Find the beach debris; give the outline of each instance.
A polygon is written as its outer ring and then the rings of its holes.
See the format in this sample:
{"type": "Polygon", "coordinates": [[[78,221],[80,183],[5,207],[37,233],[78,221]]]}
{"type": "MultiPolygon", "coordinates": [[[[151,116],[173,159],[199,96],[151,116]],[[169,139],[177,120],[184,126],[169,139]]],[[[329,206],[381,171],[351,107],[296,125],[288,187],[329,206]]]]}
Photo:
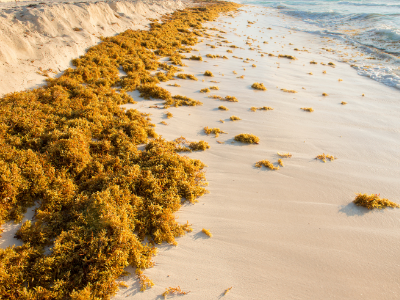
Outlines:
{"type": "Polygon", "coordinates": [[[245,133],[241,133],[243,134],[236,135],[234,138],[234,140],[239,142],[251,144],[258,144],[260,140],[259,137],[255,136],[256,135],[245,133]]]}
{"type": "Polygon", "coordinates": [[[173,114],[169,112],[167,112],[166,115],[167,118],[169,119],[173,117],[173,114]]]}
{"type": "Polygon", "coordinates": [[[201,61],[203,60],[201,56],[197,56],[193,55],[188,59],[192,60],[196,60],[201,61]]]}
{"type": "Polygon", "coordinates": [[[346,105],[348,103],[344,101],[341,102],[342,105],[346,105]]]}
{"type": "Polygon", "coordinates": [[[210,89],[206,88],[204,88],[200,90],[200,93],[209,93],[210,91],[210,89]]]}
{"type": "Polygon", "coordinates": [[[218,109],[227,111],[228,110],[229,110],[227,107],[223,106],[219,106],[218,109]]]}
{"type": "Polygon", "coordinates": [[[400,205],[385,198],[379,198],[380,194],[369,194],[371,195],[358,193],[353,202],[355,204],[358,206],[362,206],[365,207],[370,210],[375,209],[373,208],[382,209],[387,207],[396,208],[400,208],[400,205]]]}
{"type": "Polygon", "coordinates": [[[317,155],[315,159],[319,159],[325,163],[326,163],[326,162],[328,158],[331,162],[332,161],[336,159],[334,156],[327,154],[324,153],[320,155],[317,155]]]}
{"type": "Polygon", "coordinates": [[[212,72],[207,70],[206,72],[205,70],[204,76],[214,77],[212,76],[214,76],[212,72]]]}
{"type": "Polygon", "coordinates": [[[339,78],[338,81],[341,82],[344,80],[339,78]]]}
{"type": "Polygon", "coordinates": [[[175,83],[173,84],[168,84],[168,86],[181,87],[179,84],[175,83]]]}
{"type": "Polygon", "coordinates": [[[224,97],[216,95],[211,95],[207,97],[210,98],[215,99],[224,100],[224,97]]]}
{"type": "Polygon", "coordinates": [[[161,121],[160,124],[167,125],[168,125],[165,121],[161,121]]]}
{"type": "Polygon", "coordinates": [[[208,236],[208,237],[212,237],[213,236],[211,232],[208,230],[204,228],[203,227],[202,232],[208,236]]]}
{"type": "Polygon", "coordinates": [[[239,120],[241,120],[241,118],[233,115],[233,116],[230,117],[230,120],[234,121],[239,120]]]}
{"type": "Polygon", "coordinates": [[[300,108],[303,110],[309,112],[314,112],[314,109],[310,107],[306,108],[300,108]]]}
{"type": "Polygon", "coordinates": [[[328,97],[328,94],[324,92],[323,94],[322,92],[322,96],[326,97],[327,95],[328,97]]]}
{"type": "Polygon", "coordinates": [[[261,90],[267,90],[263,83],[261,83],[255,82],[257,83],[253,83],[251,87],[254,89],[261,90]]]}
{"type": "Polygon", "coordinates": [[[319,64],[317,62],[313,60],[314,61],[310,61],[310,64],[319,64]]]}
{"type": "Polygon", "coordinates": [[[219,87],[217,86],[210,86],[209,89],[215,90],[219,90],[219,87]]]}
{"type": "Polygon", "coordinates": [[[276,168],[269,160],[262,160],[255,163],[255,167],[260,168],[263,166],[264,166],[272,170],[278,170],[280,169],[278,165],[276,168]]]}

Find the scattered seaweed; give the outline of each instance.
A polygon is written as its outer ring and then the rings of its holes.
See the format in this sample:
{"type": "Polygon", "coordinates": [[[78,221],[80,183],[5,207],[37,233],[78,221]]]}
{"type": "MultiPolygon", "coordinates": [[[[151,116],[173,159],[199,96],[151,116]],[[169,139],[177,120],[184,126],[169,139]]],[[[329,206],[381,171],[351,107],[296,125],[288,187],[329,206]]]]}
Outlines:
{"type": "Polygon", "coordinates": [[[247,133],[245,134],[240,134],[235,136],[234,139],[236,141],[244,143],[253,144],[258,144],[260,140],[259,137],[256,136],[252,134],[247,134],[247,133]]]}
{"type": "Polygon", "coordinates": [[[365,207],[370,210],[375,209],[373,208],[382,209],[387,207],[396,208],[400,208],[400,205],[385,198],[379,198],[380,194],[370,194],[372,195],[358,193],[353,202],[354,203],[358,206],[362,206],[365,207]]]}
{"type": "Polygon", "coordinates": [[[255,82],[257,83],[253,83],[251,87],[254,89],[261,90],[267,90],[263,83],[259,83],[255,82]]]}

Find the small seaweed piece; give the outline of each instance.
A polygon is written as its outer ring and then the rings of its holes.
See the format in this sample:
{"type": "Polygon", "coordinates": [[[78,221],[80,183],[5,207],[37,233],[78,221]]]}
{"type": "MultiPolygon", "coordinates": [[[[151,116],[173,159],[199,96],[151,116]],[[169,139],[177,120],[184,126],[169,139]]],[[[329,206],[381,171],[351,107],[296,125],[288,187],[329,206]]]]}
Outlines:
{"type": "Polygon", "coordinates": [[[194,151],[198,151],[199,150],[203,151],[210,148],[209,144],[206,142],[202,140],[201,141],[195,142],[193,142],[189,143],[189,148],[194,151]]]}
{"type": "Polygon", "coordinates": [[[332,66],[336,66],[335,65],[333,62],[329,62],[328,65],[332,66]]]}
{"type": "Polygon", "coordinates": [[[200,90],[200,93],[206,93],[210,92],[210,89],[206,88],[204,88],[200,90]]]}
{"type": "Polygon", "coordinates": [[[385,198],[379,198],[380,194],[370,194],[372,195],[358,193],[353,202],[354,203],[358,206],[362,206],[367,208],[367,209],[371,210],[375,208],[382,209],[386,207],[396,208],[400,208],[400,205],[385,198]]]}
{"type": "Polygon", "coordinates": [[[257,111],[257,107],[251,107],[250,109],[251,111],[256,112],[257,111]]]}
{"type": "Polygon", "coordinates": [[[206,126],[205,128],[204,126],[204,131],[207,135],[211,134],[215,134],[215,137],[218,137],[220,133],[227,133],[218,128],[210,128],[206,126]]]}
{"type": "Polygon", "coordinates": [[[193,55],[188,59],[192,60],[196,60],[201,61],[203,60],[201,56],[197,56],[193,55]]]}
{"type": "Polygon", "coordinates": [[[179,84],[175,83],[173,84],[168,84],[168,86],[181,87],[179,84]]]}
{"type": "Polygon", "coordinates": [[[159,122],[164,125],[169,125],[164,121],[159,122]]]}
{"type": "Polygon", "coordinates": [[[212,237],[213,236],[211,232],[208,230],[204,228],[202,230],[203,233],[210,237],[212,237]]]}
{"type": "Polygon", "coordinates": [[[178,78],[183,79],[188,79],[196,81],[198,81],[198,80],[194,75],[190,74],[183,74],[181,73],[177,75],[178,78]]]}
{"type": "Polygon", "coordinates": [[[215,90],[219,90],[219,87],[217,86],[210,86],[209,89],[215,90]]]}
{"type": "Polygon", "coordinates": [[[277,153],[280,157],[287,158],[291,158],[292,156],[292,154],[288,153],[281,153],[277,152],[277,153]]]}
{"type": "Polygon", "coordinates": [[[230,120],[234,121],[237,120],[241,120],[241,118],[233,115],[233,116],[230,117],[230,120]]]}
{"type": "Polygon", "coordinates": [[[255,82],[257,83],[253,83],[251,87],[254,89],[261,90],[267,90],[263,83],[259,83],[255,82]]]}
{"type": "Polygon", "coordinates": [[[253,144],[258,144],[260,140],[259,137],[256,136],[252,134],[248,134],[247,133],[243,134],[235,135],[234,140],[237,141],[244,143],[253,144]]]}
{"type": "Polygon", "coordinates": [[[211,95],[207,97],[209,98],[223,100],[225,99],[221,96],[215,95],[211,95]]]}
{"type": "Polygon", "coordinates": [[[260,168],[263,166],[264,166],[272,170],[279,170],[279,166],[275,167],[270,161],[266,160],[262,160],[255,163],[255,167],[260,168]]]}
{"type": "Polygon", "coordinates": [[[214,77],[213,73],[212,72],[207,70],[206,72],[205,70],[204,76],[214,77]]]}
{"type": "Polygon", "coordinates": [[[348,103],[344,101],[341,102],[342,105],[346,105],[348,103]]]}
{"type": "Polygon", "coordinates": [[[256,65],[254,64],[252,64],[252,67],[256,67],[256,65]]]}
{"type": "Polygon", "coordinates": [[[169,112],[165,112],[167,113],[165,114],[168,119],[172,118],[173,116],[173,114],[169,112]]]}
{"type": "Polygon", "coordinates": [[[149,288],[150,288],[155,285],[154,284],[153,281],[149,279],[146,275],[144,275],[142,270],[138,269],[136,269],[136,273],[138,277],[140,285],[140,289],[142,292],[149,288]]]}
{"type": "Polygon", "coordinates": [[[176,287],[172,287],[166,288],[166,290],[162,295],[164,298],[165,300],[167,296],[170,295],[174,294],[179,295],[185,295],[189,293],[190,292],[186,292],[182,291],[180,287],[178,286],[176,287]]]}
{"type": "Polygon", "coordinates": [[[300,108],[303,110],[309,112],[313,112],[314,110],[314,109],[310,107],[308,108],[300,108]]]}
{"type": "Polygon", "coordinates": [[[324,92],[323,94],[322,92],[322,96],[326,97],[327,95],[328,97],[328,94],[324,92]]]}
{"type": "Polygon", "coordinates": [[[225,101],[234,102],[238,102],[238,99],[236,97],[232,96],[229,96],[229,95],[224,98],[225,101]]]}
{"type": "Polygon", "coordinates": [[[323,153],[322,155],[318,155],[315,159],[319,159],[323,161],[325,164],[327,159],[329,159],[331,161],[332,161],[336,159],[334,156],[327,154],[323,153]]]}
{"type": "Polygon", "coordinates": [[[297,58],[291,55],[284,55],[280,54],[279,53],[278,58],[287,58],[293,60],[297,60],[297,58]]]}
{"type": "Polygon", "coordinates": [[[310,62],[310,64],[319,64],[313,60],[313,61],[310,62]]]}
{"type": "Polygon", "coordinates": [[[289,93],[297,93],[297,91],[293,90],[288,90],[283,88],[282,90],[281,88],[281,91],[289,93]]]}
{"type": "Polygon", "coordinates": [[[278,164],[282,167],[284,167],[283,160],[282,159],[278,159],[278,164]]]}
{"type": "Polygon", "coordinates": [[[223,106],[219,106],[218,109],[227,111],[228,110],[229,110],[227,107],[223,106]]]}
{"type": "Polygon", "coordinates": [[[233,287],[231,287],[227,288],[224,292],[224,296],[228,294],[229,292],[233,287]]]}
{"type": "Polygon", "coordinates": [[[271,110],[275,110],[273,108],[265,106],[261,107],[259,107],[258,110],[264,110],[268,111],[271,110]]]}

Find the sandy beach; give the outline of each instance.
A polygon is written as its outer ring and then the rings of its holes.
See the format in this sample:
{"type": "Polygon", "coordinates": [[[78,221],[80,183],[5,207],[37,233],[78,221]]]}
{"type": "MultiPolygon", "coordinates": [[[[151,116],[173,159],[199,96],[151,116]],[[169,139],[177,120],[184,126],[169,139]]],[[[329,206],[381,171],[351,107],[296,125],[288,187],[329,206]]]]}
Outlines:
{"type": "MultiPolygon", "coordinates": [[[[191,141],[205,140],[212,147],[208,150],[182,154],[205,162],[209,193],[199,198],[196,204],[185,203],[177,215],[180,223],[191,223],[194,231],[177,239],[178,246],[159,245],[154,267],[143,271],[156,285],[142,293],[135,275],[121,277],[128,287],[122,288],[113,299],[161,299],[166,288],[179,286],[188,293],[183,299],[399,299],[400,240],[400,209],[368,210],[352,203],[357,193],[377,194],[399,204],[400,162],[400,113],[399,90],[358,75],[352,67],[322,48],[335,47],[335,43],[314,35],[286,29],[279,24],[290,20],[272,9],[244,5],[239,11],[203,25],[226,32],[207,30],[211,37],[192,47],[197,50],[185,55],[202,56],[202,61],[186,60],[183,73],[196,75],[198,81],[177,79],[158,84],[175,95],[184,95],[202,102],[203,106],[159,109],[163,101],[141,99],[137,91],[128,93],[139,103],[121,105],[125,109],[133,108],[151,115],[157,133],[167,140],[173,140],[182,136],[191,141]],[[242,133],[252,133],[260,138],[259,144],[247,145],[234,141],[234,136],[242,133]],[[278,159],[282,159],[284,166],[277,170],[254,167],[257,161],[268,160],[278,167],[278,159]],[[216,137],[203,133],[206,126],[227,132],[216,137]],[[325,163],[314,158],[323,153],[333,155],[336,159],[325,163]],[[213,95],[237,97],[238,103],[209,98],[213,95]],[[267,90],[255,90],[250,87],[256,82],[264,84],[267,90]],[[292,153],[292,158],[281,158],[278,153],[292,153]],[[200,93],[200,89],[218,86],[207,93],[200,93]],[[274,109],[252,111],[251,107],[265,107],[274,109]],[[225,56],[229,59],[206,57],[207,54],[225,56]],[[213,236],[209,237],[202,232],[203,228],[210,230],[213,236]],[[214,77],[204,76],[206,70],[213,72],[214,77]],[[230,116],[238,116],[242,120],[232,121],[230,116]],[[165,117],[167,111],[173,114],[172,118],[165,117]],[[312,113],[300,108],[314,108],[312,113]],[[295,56],[295,60],[278,55],[295,56]],[[227,107],[226,111],[218,109],[220,105],[227,107]],[[233,287],[225,296],[224,290],[233,287]],[[168,86],[175,83],[181,87],[168,86]]],[[[34,76],[32,66],[26,66],[11,79],[15,84],[3,81],[0,86],[0,94],[14,90],[34,87],[41,82],[32,77],[33,85],[22,77],[34,76]]],[[[67,67],[66,63],[98,40],[87,41],[82,35],[82,43],[75,51],[59,52],[66,57],[61,62],[52,54],[45,68],[53,68],[57,59],[61,70],[67,67]]],[[[17,242],[9,234],[18,226],[9,224],[3,227],[2,248],[17,242]]],[[[348,49],[350,57],[358,49],[348,49]]],[[[1,72],[9,72],[8,68],[1,68],[1,72]]],[[[60,51],[50,44],[52,51],[60,51]]]]}

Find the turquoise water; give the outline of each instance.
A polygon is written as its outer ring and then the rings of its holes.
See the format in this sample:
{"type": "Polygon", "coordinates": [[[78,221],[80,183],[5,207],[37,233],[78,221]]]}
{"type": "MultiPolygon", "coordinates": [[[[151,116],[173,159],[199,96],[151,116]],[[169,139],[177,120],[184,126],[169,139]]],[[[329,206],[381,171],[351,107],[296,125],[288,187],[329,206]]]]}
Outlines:
{"type": "MultiPolygon", "coordinates": [[[[246,4],[260,5],[277,9],[282,14],[294,17],[298,21],[290,24],[289,28],[325,36],[333,37],[344,42],[351,43],[356,46],[368,54],[373,54],[380,61],[375,63],[375,67],[365,70],[360,69],[360,75],[365,75],[390,86],[400,88],[400,0],[350,0],[346,1],[332,0],[307,0],[273,1],[241,0],[234,2],[240,2],[246,4]]],[[[368,65],[372,65],[369,60],[368,65]]]]}

